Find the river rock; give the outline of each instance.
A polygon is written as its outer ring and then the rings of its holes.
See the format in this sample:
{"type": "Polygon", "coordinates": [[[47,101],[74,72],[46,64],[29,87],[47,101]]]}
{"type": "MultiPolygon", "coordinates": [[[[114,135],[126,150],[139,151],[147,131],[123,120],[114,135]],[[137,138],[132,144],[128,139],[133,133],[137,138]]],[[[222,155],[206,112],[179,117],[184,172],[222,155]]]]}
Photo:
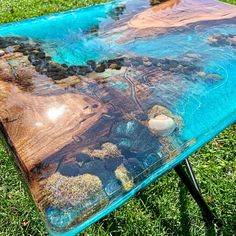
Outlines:
{"type": "Polygon", "coordinates": [[[6,52],[0,49],[0,57],[4,55],[5,53],[6,52]]]}
{"type": "Polygon", "coordinates": [[[150,61],[143,61],[143,65],[147,67],[148,67],[152,66],[152,62],[150,61]]]}
{"type": "Polygon", "coordinates": [[[109,66],[110,69],[114,69],[119,70],[121,69],[121,66],[117,64],[113,63],[109,66]]]}
{"type": "Polygon", "coordinates": [[[154,118],[159,115],[164,115],[169,117],[174,118],[174,116],[170,110],[163,106],[159,105],[154,105],[150,110],[148,113],[148,115],[150,119],[153,118],[154,118]]]}
{"type": "Polygon", "coordinates": [[[134,183],[130,173],[122,163],[120,166],[119,165],[115,171],[116,178],[121,182],[123,187],[125,191],[129,191],[130,190],[134,187],[134,183]]]}
{"type": "Polygon", "coordinates": [[[74,164],[61,164],[61,165],[58,170],[59,171],[61,175],[69,177],[75,176],[74,177],[79,175],[80,171],[79,165],[72,163],[74,164]]]}
{"type": "Polygon", "coordinates": [[[74,177],[68,177],[64,176],[57,172],[52,175],[47,179],[45,180],[44,189],[44,193],[47,197],[47,201],[54,207],[59,207],[66,208],[69,206],[77,206],[78,204],[82,205],[87,204],[87,202],[91,201],[91,198],[96,199],[101,199],[106,198],[105,192],[103,190],[102,182],[96,175],[86,174],[74,177]]]}
{"type": "Polygon", "coordinates": [[[231,45],[236,46],[236,35],[235,35],[231,37],[227,40],[229,41],[231,45]]]}
{"type": "Polygon", "coordinates": [[[159,115],[155,117],[150,119],[148,122],[148,126],[150,130],[154,133],[159,136],[167,136],[171,134],[176,128],[176,125],[173,119],[165,115],[159,115]]]}
{"type": "Polygon", "coordinates": [[[160,4],[166,0],[150,0],[150,5],[153,6],[160,4]]]}
{"type": "Polygon", "coordinates": [[[8,53],[12,53],[17,51],[20,47],[19,45],[15,45],[11,46],[9,46],[4,50],[8,53]]]}
{"type": "Polygon", "coordinates": [[[88,60],[86,64],[92,68],[92,70],[95,70],[96,66],[96,62],[93,60],[88,60]]]}
{"type": "Polygon", "coordinates": [[[106,68],[105,69],[104,65],[100,64],[97,64],[95,70],[95,72],[100,73],[104,72],[106,68]]]}
{"type": "Polygon", "coordinates": [[[82,153],[78,153],[76,156],[76,161],[79,163],[86,163],[91,161],[91,157],[89,155],[82,153]]]}
{"type": "Polygon", "coordinates": [[[113,157],[116,158],[120,158],[122,156],[121,152],[115,144],[107,142],[101,145],[101,149],[93,149],[95,150],[87,149],[83,150],[83,153],[88,155],[94,158],[94,157],[98,158],[102,160],[113,157]]]}

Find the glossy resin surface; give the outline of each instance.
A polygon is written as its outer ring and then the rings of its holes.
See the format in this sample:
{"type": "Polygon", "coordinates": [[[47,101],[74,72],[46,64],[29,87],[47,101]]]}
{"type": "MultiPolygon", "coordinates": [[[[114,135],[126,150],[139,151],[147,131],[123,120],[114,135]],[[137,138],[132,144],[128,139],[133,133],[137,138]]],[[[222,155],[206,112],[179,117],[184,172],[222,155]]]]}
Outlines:
{"type": "Polygon", "coordinates": [[[122,204],[139,190],[173,167],[212,138],[236,119],[236,7],[213,0],[180,0],[158,1],[139,0],[133,1],[125,0],[99,5],[77,10],[0,26],[0,112],[1,130],[5,135],[27,180],[34,199],[44,216],[51,234],[58,235],[74,235],[122,204]]]}

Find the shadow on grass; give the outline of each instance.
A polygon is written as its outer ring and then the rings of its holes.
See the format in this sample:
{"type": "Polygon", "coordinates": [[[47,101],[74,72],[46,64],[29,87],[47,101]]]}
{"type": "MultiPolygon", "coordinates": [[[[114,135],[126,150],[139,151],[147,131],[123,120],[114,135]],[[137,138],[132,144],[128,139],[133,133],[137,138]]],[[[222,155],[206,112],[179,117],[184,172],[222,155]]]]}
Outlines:
{"type": "MultiPolygon", "coordinates": [[[[191,236],[190,229],[190,227],[191,221],[187,212],[188,206],[188,199],[187,195],[190,194],[187,189],[185,185],[180,180],[179,185],[180,191],[179,195],[180,209],[180,215],[181,229],[180,234],[183,235],[187,236],[191,236]]],[[[203,222],[204,220],[205,231],[205,235],[210,236],[212,236],[217,235],[215,229],[214,222],[210,223],[206,220],[204,212],[200,209],[201,210],[202,218],[203,222]]],[[[192,200],[194,201],[191,195],[192,200]]],[[[195,207],[199,207],[198,205],[195,207]]]]}
{"type": "Polygon", "coordinates": [[[180,191],[179,194],[180,213],[180,218],[181,228],[179,234],[180,232],[180,235],[190,236],[191,235],[190,230],[190,226],[191,222],[189,216],[187,212],[188,205],[188,201],[187,196],[188,192],[184,184],[180,181],[179,184],[180,191]]]}

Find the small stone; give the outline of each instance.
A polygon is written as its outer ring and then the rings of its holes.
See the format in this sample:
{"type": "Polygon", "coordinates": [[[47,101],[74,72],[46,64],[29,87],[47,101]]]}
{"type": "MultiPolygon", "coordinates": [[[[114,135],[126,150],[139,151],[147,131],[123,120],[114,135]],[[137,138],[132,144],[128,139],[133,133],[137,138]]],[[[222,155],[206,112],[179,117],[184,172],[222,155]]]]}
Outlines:
{"type": "Polygon", "coordinates": [[[106,69],[110,68],[109,67],[109,62],[105,60],[101,62],[101,66],[105,68],[106,69]]]}
{"type": "Polygon", "coordinates": [[[171,134],[176,129],[176,125],[173,119],[165,115],[159,115],[155,117],[150,119],[148,122],[148,126],[151,131],[155,134],[159,136],[167,136],[171,134]]]}
{"type": "Polygon", "coordinates": [[[126,138],[122,138],[120,141],[119,146],[121,148],[124,150],[129,150],[132,145],[132,141],[130,139],[126,138]]]}
{"type": "Polygon", "coordinates": [[[91,68],[88,66],[77,66],[76,71],[78,75],[80,75],[84,76],[89,73],[92,72],[92,68],[91,68]]]}
{"type": "Polygon", "coordinates": [[[143,65],[147,67],[150,67],[152,64],[152,62],[150,61],[143,61],[143,65]]]}
{"type": "Polygon", "coordinates": [[[207,74],[203,71],[199,71],[198,73],[197,71],[197,76],[204,78],[206,75],[207,74]]]}
{"type": "Polygon", "coordinates": [[[109,171],[114,172],[119,165],[120,165],[122,160],[119,158],[108,158],[110,159],[106,159],[105,162],[105,168],[109,171]]]}
{"type": "Polygon", "coordinates": [[[64,176],[57,172],[45,180],[45,181],[43,190],[48,202],[51,206],[56,207],[68,208],[69,205],[74,207],[79,205],[77,204],[83,205],[89,202],[93,199],[93,200],[100,199],[105,199],[106,197],[102,184],[101,180],[97,176],[89,174],[85,174],[74,177],[68,177],[64,176]]]}
{"type": "Polygon", "coordinates": [[[32,65],[36,66],[40,66],[41,62],[40,60],[34,60],[32,63],[32,65]]]}
{"type": "Polygon", "coordinates": [[[188,53],[184,55],[183,60],[189,62],[197,62],[201,59],[201,55],[194,53],[188,53]]]}
{"type": "Polygon", "coordinates": [[[93,108],[95,109],[96,108],[100,105],[97,104],[93,104],[92,107],[93,108]]]}
{"type": "Polygon", "coordinates": [[[5,49],[6,53],[12,53],[17,51],[20,47],[20,45],[12,45],[14,46],[9,46],[5,49]]]}
{"type": "Polygon", "coordinates": [[[74,177],[79,175],[80,171],[79,166],[76,164],[61,164],[61,165],[58,170],[59,171],[61,175],[69,177],[75,176],[74,177]]]}
{"type": "Polygon", "coordinates": [[[166,107],[159,105],[154,105],[150,110],[148,113],[149,117],[149,118],[153,118],[159,115],[165,115],[169,117],[172,117],[173,119],[174,116],[170,110],[169,111],[166,107]]]}
{"type": "Polygon", "coordinates": [[[89,155],[82,153],[80,153],[76,155],[76,160],[77,162],[81,162],[85,163],[91,161],[91,157],[89,155]]]}
{"type": "Polygon", "coordinates": [[[28,56],[28,59],[31,63],[36,60],[36,59],[35,55],[31,54],[28,56]]]}
{"type": "Polygon", "coordinates": [[[38,51],[33,51],[33,53],[37,59],[45,59],[46,55],[44,52],[38,51]]]}
{"type": "Polygon", "coordinates": [[[236,35],[231,37],[227,40],[231,43],[231,44],[236,46],[236,35]]]}
{"type": "Polygon", "coordinates": [[[124,61],[124,58],[117,58],[113,59],[110,59],[107,61],[108,65],[113,64],[113,63],[119,65],[123,65],[124,61]]]}
{"type": "Polygon", "coordinates": [[[144,113],[139,113],[141,114],[137,114],[136,117],[138,120],[143,121],[147,120],[148,119],[148,115],[144,113]]]}
{"type": "Polygon", "coordinates": [[[100,73],[104,72],[105,71],[105,67],[101,64],[97,64],[95,70],[95,72],[100,73]]]}
{"type": "Polygon", "coordinates": [[[94,71],[96,67],[96,62],[93,60],[88,60],[87,63],[87,65],[91,66],[91,67],[94,71]]]}
{"type": "Polygon", "coordinates": [[[114,157],[118,158],[122,156],[121,152],[120,151],[116,145],[112,143],[104,143],[103,145],[102,143],[101,149],[93,149],[95,150],[88,149],[83,151],[83,153],[84,153],[91,156],[92,157],[96,157],[102,160],[108,158],[114,157]]]}
{"type": "Polygon", "coordinates": [[[175,68],[179,65],[178,61],[174,60],[171,60],[170,63],[171,67],[174,68],[175,68]]]}
{"type": "Polygon", "coordinates": [[[161,65],[161,69],[164,71],[169,71],[171,67],[170,64],[164,64],[166,63],[162,64],[161,65]]]}
{"type": "Polygon", "coordinates": [[[217,37],[215,36],[211,36],[208,38],[208,42],[211,43],[217,43],[218,41],[217,37]]]}
{"type": "Polygon", "coordinates": [[[0,49],[0,57],[4,55],[5,53],[6,52],[0,49]]]}
{"type": "Polygon", "coordinates": [[[119,70],[121,69],[121,66],[117,64],[113,63],[109,66],[109,68],[119,70]]]}
{"type": "Polygon", "coordinates": [[[76,75],[76,66],[69,66],[67,70],[67,72],[70,74],[68,75],[74,76],[72,75],[76,75]]]}
{"type": "Polygon", "coordinates": [[[129,191],[130,190],[134,187],[134,183],[132,178],[129,172],[123,164],[119,165],[115,171],[115,174],[118,180],[120,180],[125,191],[129,191]]]}
{"type": "Polygon", "coordinates": [[[131,64],[134,66],[138,66],[144,63],[142,62],[141,62],[137,59],[136,58],[132,58],[131,60],[131,64]]]}
{"type": "Polygon", "coordinates": [[[158,5],[163,2],[167,0],[150,0],[150,5],[153,6],[158,5]]]}
{"type": "Polygon", "coordinates": [[[49,56],[47,56],[46,55],[45,60],[50,61],[53,59],[49,56]]]}

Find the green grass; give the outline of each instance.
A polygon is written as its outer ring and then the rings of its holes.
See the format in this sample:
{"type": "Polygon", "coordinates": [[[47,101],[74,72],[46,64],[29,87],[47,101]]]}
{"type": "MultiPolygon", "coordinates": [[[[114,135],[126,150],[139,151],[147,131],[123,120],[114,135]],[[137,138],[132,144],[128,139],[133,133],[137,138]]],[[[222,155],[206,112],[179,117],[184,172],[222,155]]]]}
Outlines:
{"type": "MultiPolygon", "coordinates": [[[[236,234],[236,163],[235,159],[236,155],[236,124],[234,124],[195,154],[190,157],[195,172],[204,196],[212,208],[222,220],[224,224],[222,228],[213,230],[205,224],[200,211],[196,204],[188,193],[176,174],[173,170],[162,177],[127,203],[99,222],[86,230],[84,236],[100,236],[118,235],[131,236],[135,235],[152,236],[181,235],[185,236],[192,235],[227,235],[231,236],[236,234]]],[[[3,145],[3,140],[0,139],[0,236],[5,236],[30,235],[34,236],[47,235],[43,221],[30,197],[12,160],[13,159],[3,145]]],[[[0,23],[8,22],[58,11],[70,9],[88,5],[99,1],[90,0],[86,1],[60,0],[0,0],[0,23]]],[[[235,0],[229,0],[227,2],[236,3],[235,0]]]]}

